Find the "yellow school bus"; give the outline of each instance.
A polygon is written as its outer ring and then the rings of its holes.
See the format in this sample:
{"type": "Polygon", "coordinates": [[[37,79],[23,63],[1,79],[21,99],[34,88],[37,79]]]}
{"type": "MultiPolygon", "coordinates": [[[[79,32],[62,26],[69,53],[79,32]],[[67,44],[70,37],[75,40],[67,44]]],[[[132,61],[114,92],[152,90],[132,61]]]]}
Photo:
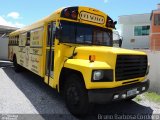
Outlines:
{"type": "Polygon", "coordinates": [[[25,68],[44,78],[44,82],[56,90],[63,95],[69,110],[73,115],[83,115],[87,114],[91,104],[96,103],[104,104],[108,102],[123,100],[130,100],[149,89],[149,80],[146,78],[149,71],[147,55],[143,52],[113,47],[113,29],[115,29],[115,22],[106,14],[96,9],[82,6],[76,6],[74,7],[67,7],[59,9],[47,17],[30,25],[13,32],[9,36],[9,52],[8,56],[11,61],[13,61],[15,71],[18,72],[25,68]]]}

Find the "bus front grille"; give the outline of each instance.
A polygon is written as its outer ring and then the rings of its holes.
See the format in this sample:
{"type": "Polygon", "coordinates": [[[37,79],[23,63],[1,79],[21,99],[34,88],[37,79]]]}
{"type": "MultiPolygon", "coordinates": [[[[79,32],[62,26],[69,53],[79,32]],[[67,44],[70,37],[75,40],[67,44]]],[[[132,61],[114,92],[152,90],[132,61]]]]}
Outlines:
{"type": "Polygon", "coordinates": [[[116,81],[120,81],[130,79],[141,77],[144,77],[146,73],[148,63],[147,56],[145,55],[117,55],[116,68],[115,73],[116,81]]]}

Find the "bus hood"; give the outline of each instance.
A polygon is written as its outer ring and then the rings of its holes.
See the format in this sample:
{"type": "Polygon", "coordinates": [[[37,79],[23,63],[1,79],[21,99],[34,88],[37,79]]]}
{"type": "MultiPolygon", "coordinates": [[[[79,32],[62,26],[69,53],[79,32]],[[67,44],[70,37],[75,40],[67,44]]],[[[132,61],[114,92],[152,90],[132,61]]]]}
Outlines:
{"type": "Polygon", "coordinates": [[[81,47],[77,47],[75,50],[75,51],[77,54],[75,57],[75,59],[84,59],[89,60],[89,56],[91,55],[95,55],[95,60],[98,61],[107,62],[110,66],[115,67],[115,63],[116,61],[117,55],[146,55],[146,53],[144,52],[134,50],[130,50],[121,48],[110,47],[102,46],[85,46],[81,47]]]}
{"type": "Polygon", "coordinates": [[[92,52],[93,53],[94,51],[95,55],[97,53],[101,53],[99,52],[104,53],[120,54],[127,54],[136,55],[134,54],[139,55],[145,55],[147,54],[141,51],[132,50],[120,48],[112,47],[98,46],[91,46],[83,47],[85,46],[81,47],[77,47],[76,50],[78,52],[86,52],[84,53],[92,52]]]}

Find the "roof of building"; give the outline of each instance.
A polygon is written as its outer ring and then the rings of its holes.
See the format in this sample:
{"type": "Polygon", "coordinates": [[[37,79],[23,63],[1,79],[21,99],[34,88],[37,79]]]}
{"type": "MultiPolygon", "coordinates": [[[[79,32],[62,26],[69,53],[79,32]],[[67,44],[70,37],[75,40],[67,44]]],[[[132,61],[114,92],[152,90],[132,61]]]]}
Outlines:
{"type": "Polygon", "coordinates": [[[19,28],[9,26],[1,25],[0,26],[0,34],[9,33],[18,29],[19,28]]]}
{"type": "MultiPolygon", "coordinates": [[[[153,13],[156,12],[160,12],[160,10],[156,9],[158,10],[152,10],[150,18],[151,21],[152,19],[153,13]]],[[[160,4],[159,3],[159,5],[160,5],[160,4]]]]}
{"type": "Polygon", "coordinates": [[[119,23],[122,24],[139,24],[150,23],[150,17],[151,13],[146,13],[142,14],[138,14],[126,15],[119,16],[119,23]]]}
{"type": "Polygon", "coordinates": [[[157,4],[157,9],[156,10],[152,10],[150,18],[151,21],[152,19],[153,13],[156,12],[160,12],[160,3],[157,4]]]}

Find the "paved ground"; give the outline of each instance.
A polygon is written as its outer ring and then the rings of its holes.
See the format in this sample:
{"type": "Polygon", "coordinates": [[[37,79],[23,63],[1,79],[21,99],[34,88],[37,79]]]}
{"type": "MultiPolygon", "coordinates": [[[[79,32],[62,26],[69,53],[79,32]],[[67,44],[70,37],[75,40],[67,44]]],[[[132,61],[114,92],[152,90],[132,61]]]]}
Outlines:
{"type": "MultiPolygon", "coordinates": [[[[7,63],[7,67],[5,67],[6,63],[2,62],[0,62],[0,114],[0,119],[10,118],[27,119],[37,120],[42,119],[40,120],[47,119],[69,119],[67,120],[73,119],[77,119],[71,115],[70,114],[67,109],[63,100],[56,91],[47,86],[45,83],[43,83],[42,79],[36,75],[28,71],[23,72],[18,74],[14,72],[13,68],[11,63],[7,63]]],[[[159,114],[160,114],[160,106],[156,103],[151,102],[147,100],[143,100],[139,103],[135,102],[136,101],[126,102],[121,102],[104,105],[96,105],[93,111],[92,110],[92,115],[84,119],[99,119],[103,118],[105,119],[120,118],[124,118],[123,114],[127,114],[130,115],[128,119],[130,119],[138,116],[133,116],[135,115],[139,115],[138,117],[143,114],[148,115],[159,114]],[[117,115],[122,115],[120,116],[117,115]]],[[[152,116],[155,117],[160,118],[160,116],[154,116],[156,115],[152,116]]],[[[143,117],[145,116],[140,116],[143,117]]]]}

